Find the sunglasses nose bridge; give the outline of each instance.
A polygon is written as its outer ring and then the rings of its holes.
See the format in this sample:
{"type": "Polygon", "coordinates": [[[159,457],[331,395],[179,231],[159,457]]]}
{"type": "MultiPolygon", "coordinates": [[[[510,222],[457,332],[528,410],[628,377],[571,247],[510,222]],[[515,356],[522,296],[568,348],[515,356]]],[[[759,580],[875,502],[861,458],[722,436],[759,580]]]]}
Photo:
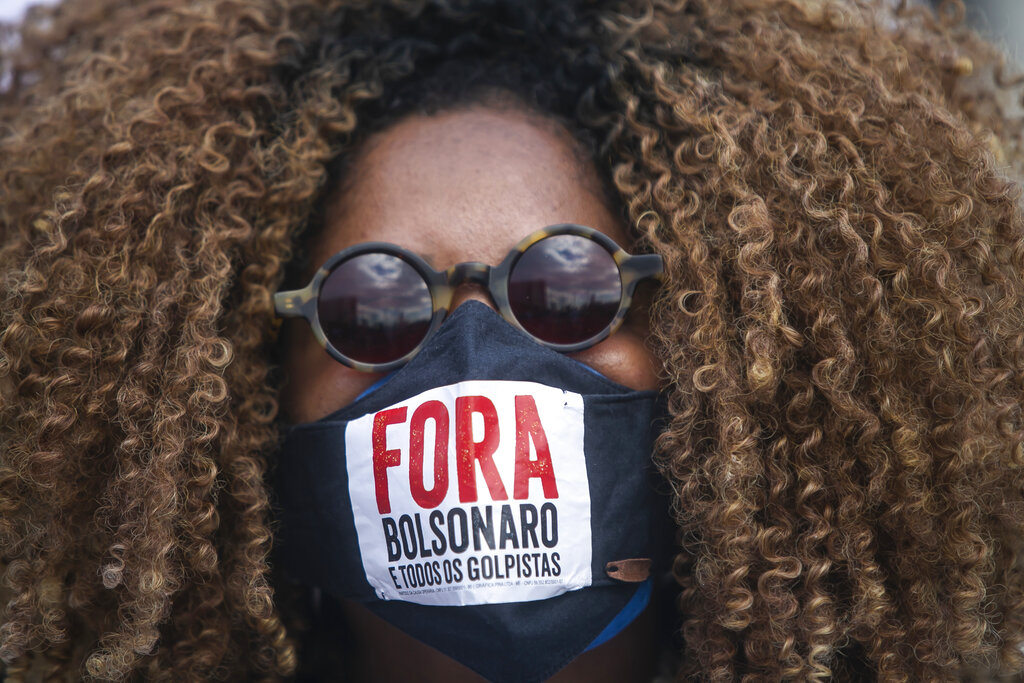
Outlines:
{"type": "Polygon", "coordinates": [[[471,299],[479,301],[496,310],[498,305],[494,299],[495,294],[490,291],[490,283],[492,272],[492,267],[486,264],[478,262],[467,262],[454,265],[445,271],[451,298],[447,305],[448,310],[452,311],[467,300],[471,299]]]}
{"type": "Polygon", "coordinates": [[[486,288],[489,283],[491,267],[486,264],[478,262],[466,262],[454,265],[447,269],[446,274],[449,285],[454,288],[460,285],[469,283],[481,285],[486,288]]]}

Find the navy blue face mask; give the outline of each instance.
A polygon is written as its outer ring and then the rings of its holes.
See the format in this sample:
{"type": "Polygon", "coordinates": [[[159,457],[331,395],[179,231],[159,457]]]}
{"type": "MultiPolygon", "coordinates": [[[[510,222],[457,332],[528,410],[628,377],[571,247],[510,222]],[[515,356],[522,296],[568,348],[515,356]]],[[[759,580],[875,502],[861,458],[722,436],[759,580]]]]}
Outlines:
{"type": "Polygon", "coordinates": [[[291,577],[333,595],[362,603],[373,613],[496,683],[533,683],[547,679],[588,648],[608,638],[642,608],[650,594],[650,559],[664,555],[665,500],[655,492],[650,458],[660,403],[655,392],[630,390],[526,337],[486,306],[472,300],[458,307],[418,355],[377,388],[323,419],[286,428],[277,469],[281,528],[279,560],[291,577]]]}

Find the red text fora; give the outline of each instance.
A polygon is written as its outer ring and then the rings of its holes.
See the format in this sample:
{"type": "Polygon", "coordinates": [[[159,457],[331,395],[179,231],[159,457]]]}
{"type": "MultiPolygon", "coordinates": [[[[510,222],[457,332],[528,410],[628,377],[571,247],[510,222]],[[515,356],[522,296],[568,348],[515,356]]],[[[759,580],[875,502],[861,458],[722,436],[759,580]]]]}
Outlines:
{"type": "MultiPolygon", "coordinates": [[[[382,410],[374,416],[372,431],[372,452],[376,499],[379,514],[391,513],[387,469],[401,466],[403,451],[408,453],[409,486],[412,499],[423,509],[433,509],[443,502],[449,491],[449,448],[451,417],[445,404],[437,400],[429,400],[416,407],[409,418],[409,406],[382,410]],[[434,448],[432,486],[424,486],[424,446],[428,420],[433,424],[434,448]],[[409,441],[406,448],[395,448],[387,440],[387,426],[401,424],[409,420],[409,441]]],[[[491,500],[497,501],[508,500],[507,490],[493,458],[500,442],[498,415],[493,402],[485,396],[462,396],[456,398],[454,410],[455,461],[459,502],[472,503],[478,500],[476,468],[481,472],[491,500]],[[482,437],[475,441],[473,431],[473,414],[482,416],[482,437]]],[[[535,400],[530,395],[516,395],[515,400],[515,456],[512,489],[514,500],[528,499],[530,479],[539,479],[546,499],[559,498],[548,441],[540,421],[535,400]],[[531,442],[537,458],[530,458],[531,442]]]]}

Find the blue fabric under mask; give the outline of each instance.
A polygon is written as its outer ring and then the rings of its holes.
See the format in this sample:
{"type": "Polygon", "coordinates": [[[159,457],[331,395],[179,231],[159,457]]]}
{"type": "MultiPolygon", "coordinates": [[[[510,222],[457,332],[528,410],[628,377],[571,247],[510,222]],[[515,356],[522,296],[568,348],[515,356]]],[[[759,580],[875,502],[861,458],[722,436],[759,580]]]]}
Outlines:
{"type": "Polygon", "coordinates": [[[470,301],[458,307],[416,357],[372,391],[320,421],[286,428],[277,470],[280,511],[280,559],[286,572],[301,582],[364,604],[375,614],[496,683],[534,683],[547,679],[584,651],[651,587],[614,578],[621,561],[664,556],[665,501],[655,492],[649,455],[661,408],[657,393],[627,389],[520,333],[486,305],[470,301]]]}

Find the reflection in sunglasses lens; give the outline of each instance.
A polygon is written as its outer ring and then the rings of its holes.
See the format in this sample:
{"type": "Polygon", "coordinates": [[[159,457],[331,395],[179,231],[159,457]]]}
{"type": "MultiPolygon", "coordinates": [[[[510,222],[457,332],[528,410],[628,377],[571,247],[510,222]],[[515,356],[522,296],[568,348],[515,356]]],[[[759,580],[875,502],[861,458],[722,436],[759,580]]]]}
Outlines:
{"type": "Polygon", "coordinates": [[[415,348],[427,334],[432,316],[431,296],[426,281],[412,266],[397,256],[381,253],[367,253],[352,257],[334,268],[323,283],[319,296],[318,313],[321,326],[327,338],[334,347],[353,360],[366,363],[386,363],[400,358],[415,348]]]}
{"type": "Polygon", "coordinates": [[[622,291],[618,268],[611,254],[597,242],[577,235],[558,235],[544,239],[529,247],[516,263],[509,278],[509,298],[512,311],[518,321],[529,333],[546,342],[560,344],[575,344],[591,338],[608,326],[618,310],[622,291]]]}

